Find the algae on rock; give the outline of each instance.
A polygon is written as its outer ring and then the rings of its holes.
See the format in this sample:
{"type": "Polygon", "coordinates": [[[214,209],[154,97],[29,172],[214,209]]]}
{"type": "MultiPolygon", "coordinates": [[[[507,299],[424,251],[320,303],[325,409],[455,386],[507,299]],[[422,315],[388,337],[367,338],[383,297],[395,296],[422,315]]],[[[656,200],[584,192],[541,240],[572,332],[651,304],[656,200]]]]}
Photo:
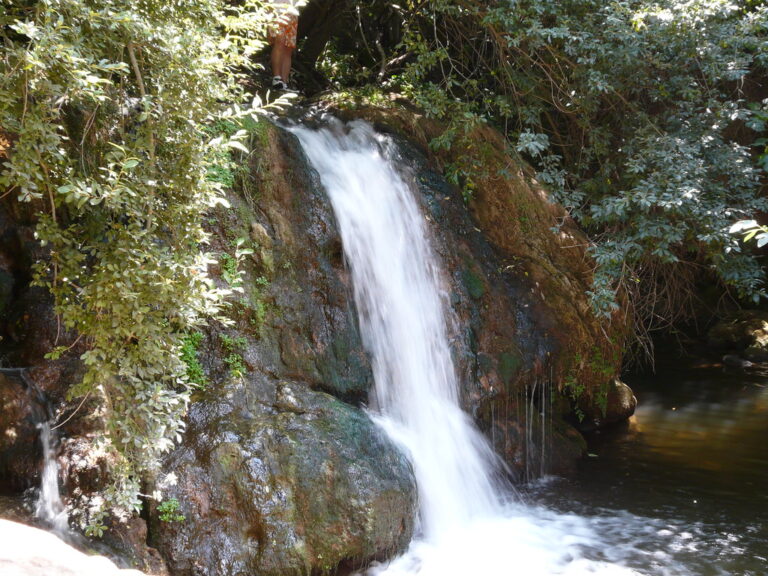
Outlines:
{"type": "Polygon", "coordinates": [[[237,295],[232,311],[233,326],[210,329],[208,343],[200,348],[201,363],[206,367],[212,384],[197,394],[188,418],[188,429],[181,446],[168,457],[165,468],[179,479],[167,494],[178,499],[185,522],[168,524],[152,520],[151,535],[175,575],[215,575],[249,573],[280,576],[333,572],[340,564],[359,565],[394,554],[410,541],[416,509],[415,481],[409,462],[357,404],[365,399],[373,377],[360,338],[332,210],[292,136],[266,123],[249,158],[249,171],[241,176],[246,189],[230,196],[231,209],[220,209],[212,226],[212,248],[225,251],[234,238],[248,238],[254,254],[239,261],[242,294],[237,295]],[[226,343],[237,343],[243,369],[234,375],[225,359],[232,353],[226,343]]]}

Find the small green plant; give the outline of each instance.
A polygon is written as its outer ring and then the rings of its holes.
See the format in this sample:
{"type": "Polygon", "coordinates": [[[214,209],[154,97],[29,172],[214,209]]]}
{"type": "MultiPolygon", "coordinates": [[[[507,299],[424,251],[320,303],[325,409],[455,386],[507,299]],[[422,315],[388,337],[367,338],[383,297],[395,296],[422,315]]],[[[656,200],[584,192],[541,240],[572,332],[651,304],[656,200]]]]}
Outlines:
{"type": "Polygon", "coordinates": [[[223,333],[220,337],[222,348],[226,355],[223,360],[229,368],[230,374],[233,378],[240,378],[246,373],[247,369],[244,359],[240,351],[247,346],[247,341],[243,336],[234,338],[223,333]]]}
{"type": "Polygon", "coordinates": [[[160,521],[168,523],[178,522],[182,522],[185,520],[185,516],[179,513],[180,507],[179,499],[173,498],[169,498],[171,499],[165,500],[158,504],[157,509],[160,521]]]}
{"type": "Polygon", "coordinates": [[[221,267],[221,273],[222,277],[229,285],[232,290],[242,292],[243,276],[243,272],[240,268],[244,257],[253,253],[253,248],[244,247],[246,240],[245,238],[239,238],[234,241],[234,256],[227,253],[222,253],[219,260],[221,267]]]}
{"type": "Polygon", "coordinates": [[[86,536],[90,538],[101,538],[107,530],[107,526],[103,523],[107,513],[103,510],[96,510],[90,516],[89,521],[84,530],[86,536]]]}
{"type": "Polygon", "coordinates": [[[231,286],[236,286],[240,284],[241,280],[238,271],[237,262],[235,258],[227,253],[222,253],[219,259],[219,261],[221,268],[221,274],[223,279],[231,286]]]}
{"type": "Polygon", "coordinates": [[[198,357],[199,346],[204,336],[200,332],[195,332],[183,337],[180,350],[180,357],[186,366],[186,372],[189,383],[203,390],[208,385],[208,381],[198,357]]]}

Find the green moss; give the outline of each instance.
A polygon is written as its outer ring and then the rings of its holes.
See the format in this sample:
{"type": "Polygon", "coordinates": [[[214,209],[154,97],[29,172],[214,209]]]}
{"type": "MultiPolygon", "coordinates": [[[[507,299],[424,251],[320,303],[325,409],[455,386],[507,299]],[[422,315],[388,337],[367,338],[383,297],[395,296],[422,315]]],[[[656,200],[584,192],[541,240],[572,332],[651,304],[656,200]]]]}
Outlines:
{"type": "Polygon", "coordinates": [[[222,253],[219,258],[219,263],[221,267],[221,273],[222,279],[232,286],[233,285],[238,285],[240,280],[237,267],[237,260],[228,253],[222,253]]]}
{"type": "Polygon", "coordinates": [[[585,405],[583,401],[588,400],[598,408],[604,417],[606,413],[611,379],[615,376],[620,360],[620,351],[615,348],[610,354],[606,354],[601,348],[595,345],[590,350],[587,359],[578,353],[574,355],[572,366],[563,382],[563,390],[574,403],[574,412],[581,421],[584,417],[584,413],[579,404],[585,405]],[[599,388],[588,390],[584,380],[599,381],[599,388]]]}
{"type": "Polygon", "coordinates": [[[180,513],[180,504],[177,498],[171,498],[158,504],[157,511],[160,521],[168,523],[178,522],[182,522],[185,520],[185,516],[180,513]]]}
{"type": "Polygon", "coordinates": [[[251,117],[246,117],[243,121],[243,129],[247,130],[249,134],[249,140],[250,148],[254,150],[265,150],[269,145],[269,140],[270,124],[264,120],[258,120],[258,121],[251,117]]]}
{"type": "Polygon", "coordinates": [[[235,173],[232,168],[232,164],[228,154],[216,154],[213,159],[213,163],[208,166],[206,172],[206,179],[211,182],[215,182],[220,184],[225,188],[233,188],[235,181],[235,173]]]}
{"type": "Polygon", "coordinates": [[[573,412],[580,422],[584,420],[585,415],[578,403],[579,400],[585,392],[585,385],[576,378],[575,369],[563,380],[563,392],[572,400],[573,408],[573,412]]]}
{"type": "Polygon", "coordinates": [[[478,368],[482,373],[486,374],[492,371],[494,367],[494,363],[492,357],[486,354],[481,353],[477,355],[478,368]]]}
{"type": "Polygon", "coordinates": [[[508,386],[512,379],[519,369],[522,361],[519,355],[513,352],[504,352],[500,354],[498,361],[498,367],[499,375],[504,384],[508,386]]]}
{"type": "Polygon", "coordinates": [[[216,447],[212,454],[212,458],[214,459],[222,473],[227,476],[236,474],[239,470],[243,460],[241,449],[236,443],[223,443],[216,447]]]}
{"type": "Polygon", "coordinates": [[[471,298],[478,300],[484,296],[486,289],[484,280],[481,275],[474,271],[470,265],[466,265],[462,272],[462,280],[468,291],[471,298]]]}

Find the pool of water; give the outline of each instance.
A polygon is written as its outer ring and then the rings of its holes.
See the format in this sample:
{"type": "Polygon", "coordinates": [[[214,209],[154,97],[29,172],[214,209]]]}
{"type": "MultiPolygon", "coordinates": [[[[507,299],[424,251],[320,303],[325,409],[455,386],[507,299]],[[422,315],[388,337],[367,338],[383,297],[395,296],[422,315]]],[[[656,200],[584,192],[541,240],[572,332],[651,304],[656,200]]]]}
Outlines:
{"type": "MultiPolygon", "coordinates": [[[[479,521],[435,542],[415,542],[408,554],[369,572],[373,574],[419,575],[476,574],[483,576],[621,575],[678,576],[767,576],[768,568],[768,376],[702,365],[665,368],[655,376],[626,378],[640,400],[636,414],[627,424],[589,437],[589,454],[572,478],[546,478],[522,490],[523,503],[515,499],[494,517],[479,521]]],[[[34,505],[29,498],[0,496],[0,516],[29,523],[34,505]]]]}
{"type": "Polygon", "coordinates": [[[604,547],[589,554],[628,566],[645,574],[742,575],[768,575],[768,376],[755,370],[749,372],[712,365],[679,365],[660,369],[656,375],[626,378],[638,397],[638,411],[626,425],[589,437],[589,457],[583,461],[575,478],[548,478],[526,489],[527,497],[562,512],[585,516],[603,537],[604,547]]]}

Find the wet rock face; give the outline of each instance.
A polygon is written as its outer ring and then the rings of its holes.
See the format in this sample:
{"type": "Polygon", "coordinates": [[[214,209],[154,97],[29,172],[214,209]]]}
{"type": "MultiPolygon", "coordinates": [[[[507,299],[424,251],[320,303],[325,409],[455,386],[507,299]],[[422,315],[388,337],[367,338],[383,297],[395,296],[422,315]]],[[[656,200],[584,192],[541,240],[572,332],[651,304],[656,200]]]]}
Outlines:
{"type": "Polygon", "coordinates": [[[361,343],[348,275],[344,267],[341,243],[330,204],[293,137],[286,132],[271,128],[251,157],[250,174],[244,180],[242,193],[231,199],[234,208],[217,215],[219,249],[226,253],[232,237],[246,238],[255,253],[242,265],[246,273],[245,291],[234,314],[238,330],[250,340],[245,360],[253,359],[252,365],[281,378],[301,380],[314,389],[327,392],[353,404],[364,402],[372,382],[370,365],[361,343]]]}
{"type": "Polygon", "coordinates": [[[707,336],[707,342],[709,346],[721,352],[730,352],[749,361],[756,362],[768,362],[768,312],[752,310],[743,310],[730,317],[719,322],[711,328],[707,336]]]}
{"type": "Polygon", "coordinates": [[[440,134],[440,127],[414,114],[400,110],[368,109],[345,112],[346,117],[363,117],[375,123],[380,129],[407,137],[411,143],[399,140],[402,158],[398,160],[418,188],[433,235],[435,247],[447,273],[446,284],[458,322],[453,328],[454,357],[458,364],[464,404],[514,471],[522,478],[570,469],[583,450],[583,440],[560,418],[572,408],[568,388],[581,390],[579,404],[592,408],[604,404],[606,387],[621,368],[623,335],[626,320],[617,316],[604,326],[592,313],[586,293],[590,287],[592,262],[585,250],[588,242],[562,208],[549,202],[546,191],[536,184],[530,169],[509,155],[500,136],[489,128],[478,129],[466,146],[455,144],[450,150],[435,153],[428,148],[429,140],[440,134]],[[482,166],[474,176],[474,192],[468,208],[459,192],[440,175],[443,165],[453,162],[482,166]],[[552,417],[560,423],[552,427],[552,417]]]}
{"type": "Polygon", "coordinates": [[[193,411],[188,439],[197,438],[197,442],[185,442],[185,448],[175,452],[168,463],[180,480],[168,495],[178,498],[185,521],[173,524],[156,521],[153,525],[154,536],[174,575],[258,574],[280,576],[301,575],[314,571],[333,571],[342,560],[357,565],[402,549],[410,540],[415,509],[415,485],[409,463],[363,412],[330,396],[299,385],[280,383],[274,391],[272,408],[262,405],[260,400],[241,398],[248,408],[239,408],[240,401],[231,405],[232,411],[212,413],[201,405],[193,411]]]}
{"type": "Polygon", "coordinates": [[[165,491],[165,497],[178,499],[184,522],[164,523],[154,511],[149,535],[168,562],[173,575],[206,576],[237,574],[291,575],[333,572],[340,563],[351,567],[389,556],[405,547],[412,536],[417,491],[409,462],[357,405],[366,399],[373,376],[358,333],[356,315],[331,207],[292,136],[271,127],[260,138],[240,194],[231,198],[232,208],[217,214],[212,249],[231,254],[232,239],[245,238],[253,252],[243,263],[243,292],[232,308],[233,326],[209,333],[199,352],[211,382],[192,405],[183,445],[169,456],[164,470],[175,475],[178,483],[165,491]],[[231,355],[239,356],[245,369],[242,375],[232,374],[231,355]]]}
{"type": "Polygon", "coordinates": [[[18,374],[0,372],[0,488],[6,491],[16,492],[21,491],[31,486],[37,474],[41,455],[37,438],[39,434],[36,426],[43,414],[27,387],[18,374]]]}
{"type": "MultiPolygon", "coordinates": [[[[20,491],[38,484],[41,465],[38,424],[55,416],[58,408],[63,405],[67,390],[77,376],[79,365],[76,355],[54,361],[46,359],[45,355],[52,350],[57,337],[65,341],[67,336],[61,332],[54,313],[51,298],[43,288],[31,286],[32,264],[45,253],[34,239],[36,205],[20,204],[11,196],[0,200],[0,487],[11,492],[20,491]]],[[[68,431],[73,431],[82,424],[76,417],[71,421],[68,431]]]]}

